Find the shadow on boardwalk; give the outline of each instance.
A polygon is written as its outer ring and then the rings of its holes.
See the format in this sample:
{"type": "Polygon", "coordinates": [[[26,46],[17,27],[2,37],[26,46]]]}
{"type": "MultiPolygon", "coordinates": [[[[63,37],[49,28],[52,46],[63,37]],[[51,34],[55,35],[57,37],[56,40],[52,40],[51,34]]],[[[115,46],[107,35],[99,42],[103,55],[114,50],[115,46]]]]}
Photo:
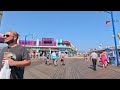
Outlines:
{"type": "Polygon", "coordinates": [[[43,60],[39,60],[32,62],[32,64],[31,65],[26,67],[25,70],[24,79],[120,79],[120,67],[110,65],[106,68],[102,68],[99,62],[96,64],[98,64],[97,67],[97,71],[95,71],[92,69],[92,65],[91,61],[86,61],[86,62],[82,59],[84,58],[66,58],[65,61],[65,65],[63,66],[60,65],[60,61],[58,61],[58,66],[54,66],[51,60],[51,64],[50,65],[46,65],[43,60]]]}

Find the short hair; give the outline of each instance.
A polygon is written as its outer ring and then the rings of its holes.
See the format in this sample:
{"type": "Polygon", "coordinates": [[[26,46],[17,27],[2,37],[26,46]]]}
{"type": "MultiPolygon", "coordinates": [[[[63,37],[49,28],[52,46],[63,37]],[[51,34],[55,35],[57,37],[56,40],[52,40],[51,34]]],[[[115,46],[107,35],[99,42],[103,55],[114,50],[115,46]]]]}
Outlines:
{"type": "Polygon", "coordinates": [[[104,52],[107,50],[102,50],[104,52]]]}
{"type": "Polygon", "coordinates": [[[10,31],[6,31],[12,33],[13,35],[17,37],[18,40],[19,35],[16,31],[12,30],[8,30],[10,31]]]}

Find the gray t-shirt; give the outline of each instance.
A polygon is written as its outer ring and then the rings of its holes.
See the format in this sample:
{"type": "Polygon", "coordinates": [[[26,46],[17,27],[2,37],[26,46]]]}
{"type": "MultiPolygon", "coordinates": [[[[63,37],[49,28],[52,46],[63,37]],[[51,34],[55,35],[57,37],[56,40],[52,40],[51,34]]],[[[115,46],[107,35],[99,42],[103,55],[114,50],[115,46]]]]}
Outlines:
{"type": "MultiPolygon", "coordinates": [[[[9,48],[7,47],[3,48],[0,55],[0,69],[2,66],[2,60],[4,56],[4,52],[8,52],[8,50],[11,54],[11,58],[16,61],[29,60],[30,60],[30,58],[28,52],[26,48],[20,45],[17,45],[17,46],[9,48]]],[[[13,66],[9,67],[11,68],[11,78],[15,79],[15,78],[19,79],[23,79],[24,69],[24,67],[18,67],[13,66]]]]}

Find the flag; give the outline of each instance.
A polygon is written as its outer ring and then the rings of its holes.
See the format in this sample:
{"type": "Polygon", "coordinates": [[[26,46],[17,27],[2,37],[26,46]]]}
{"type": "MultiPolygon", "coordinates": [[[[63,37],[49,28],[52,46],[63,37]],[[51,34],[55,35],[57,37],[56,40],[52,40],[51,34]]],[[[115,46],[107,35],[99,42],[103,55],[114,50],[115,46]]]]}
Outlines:
{"type": "Polygon", "coordinates": [[[102,44],[99,44],[98,48],[99,46],[99,49],[102,49],[102,44]]]}
{"type": "Polygon", "coordinates": [[[110,20],[107,20],[106,23],[107,26],[110,22],[110,20]]]}

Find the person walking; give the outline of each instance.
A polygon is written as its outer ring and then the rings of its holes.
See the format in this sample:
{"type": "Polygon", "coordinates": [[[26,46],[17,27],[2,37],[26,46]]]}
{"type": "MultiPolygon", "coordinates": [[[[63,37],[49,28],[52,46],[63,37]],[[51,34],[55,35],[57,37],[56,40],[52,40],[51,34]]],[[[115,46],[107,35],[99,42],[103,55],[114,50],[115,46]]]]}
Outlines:
{"type": "Polygon", "coordinates": [[[107,65],[108,67],[109,61],[109,56],[108,52],[105,51],[106,55],[106,59],[107,65]]]}
{"type": "Polygon", "coordinates": [[[102,63],[102,67],[105,68],[107,67],[107,59],[105,50],[104,49],[100,55],[100,59],[102,63]]]}
{"type": "Polygon", "coordinates": [[[17,44],[17,39],[18,41],[19,34],[15,31],[9,30],[11,31],[7,31],[4,35],[3,37],[4,39],[4,43],[6,43],[9,45],[5,47],[4,47],[1,52],[0,55],[0,67],[1,69],[4,64],[6,59],[7,60],[8,60],[10,68],[11,68],[11,72],[10,79],[23,79],[24,77],[24,70],[25,66],[27,66],[31,64],[30,58],[28,52],[26,48],[22,46],[17,44]],[[10,53],[10,57],[8,57],[4,55],[7,51],[8,52],[10,53]]]}
{"type": "Polygon", "coordinates": [[[94,49],[93,51],[90,56],[90,57],[92,61],[93,66],[93,70],[96,71],[96,67],[98,56],[98,55],[95,51],[94,49]]]}
{"type": "Polygon", "coordinates": [[[57,65],[57,57],[55,52],[53,50],[51,57],[53,61],[53,63],[56,67],[57,65]]]}
{"type": "Polygon", "coordinates": [[[65,56],[63,52],[60,57],[61,65],[65,65],[64,60],[64,58],[65,56]]]}
{"type": "Polygon", "coordinates": [[[50,55],[49,51],[46,55],[46,64],[49,65],[50,63],[49,64],[50,59],[50,55]]]}

